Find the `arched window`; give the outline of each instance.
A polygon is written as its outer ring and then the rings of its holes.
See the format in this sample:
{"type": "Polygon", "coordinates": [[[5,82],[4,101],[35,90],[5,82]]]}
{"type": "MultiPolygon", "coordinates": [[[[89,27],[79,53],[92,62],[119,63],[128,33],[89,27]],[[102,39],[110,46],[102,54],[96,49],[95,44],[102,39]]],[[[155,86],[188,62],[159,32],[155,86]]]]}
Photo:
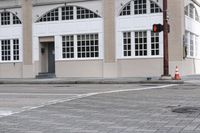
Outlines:
{"type": "Polygon", "coordinates": [[[74,15],[73,6],[65,6],[61,8],[62,12],[62,20],[73,20],[74,19],[74,15]]]}
{"type": "Polygon", "coordinates": [[[59,19],[58,8],[53,10],[52,10],[44,15],[39,19],[39,22],[43,22],[52,21],[58,21],[59,19]]]}
{"type": "Polygon", "coordinates": [[[147,0],[135,0],[134,3],[134,14],[146,14],[147,12],[147,0]]]}
{"type": "Polygon", "coordinates": [[[77,19],[81,19],[94,18],[99,18],[101,17],[92,11],[81,7],[77,7],[77,19]]]}
{"type": "Polygon", "coordinates": [[[185,15],[188,16],[193,19],[199,22],[200,22],[199,15],[197,11],[197,10],[193,4],[190,4],[186,6],[185,9],[185,15]]]}
{"type": "Polygon", "coordinates": [[[21,22],[19,18],[15,15],[13,13],[13,24],[21,24],[21,22]]]}
{"type": "Polygon", "coordinates": [[[131,2],[129,2],[122,10],[120,14],[120,16],[132,15],[131,14],[131,2]]]}
{"type": "Polygon", "coordinates": [[[150,1],[150,9],[151,7],[150,12],[153,13],[158,13],[163,11],[161,9],[155,2],[151,1],[150,1]]]}
{"type": "Polygon", "coordinates": [[[1,23],[0,21],[1,25],[6,25],[17,24],[21,24],[21,22],[19,18],[13,13],[5,11],[0,13],[1,19],[1,23]]]}
{"type": "Polygon", "coordinates": [[[195,10],[195,20],[199,22],[200,21],[199,18],[198,12],[195,10]]]}
{"type": "Polygon", "coordinates": [[[37,21],[35,22],[46,22],[53,21],[66,20],[83,19],[96,18],[100,18],[100,16],[96,13],[95,13],[92,11],[85,8],[74,6],[64,6],[62,7],[61,7],[54,9],[50,11],[44,15],[37,21]],[[58,17],[61,16],[61,18],[58,17]],[[59,15],[60,14],[62,15],[59,15]]]}
{"type": "Polygon", "coordinates": [[[120,13],[120,17],[121,16],[131,15],[132,11],[130,10],[133,10],[133,15],[145,14],[150,13],[158,13],[162,12],[162,11],[158,4],[157,5],[154,1],[148,0],[135,0],[130,2],[124,6],[120,13]],[[149,6],[150,8],[150,9],[148,8],[149,6]]]}

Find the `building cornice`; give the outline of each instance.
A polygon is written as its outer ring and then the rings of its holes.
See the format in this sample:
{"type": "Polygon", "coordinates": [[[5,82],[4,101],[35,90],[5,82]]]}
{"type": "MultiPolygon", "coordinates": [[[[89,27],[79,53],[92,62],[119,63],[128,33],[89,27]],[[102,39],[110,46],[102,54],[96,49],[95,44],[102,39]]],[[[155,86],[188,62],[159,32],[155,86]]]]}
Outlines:
{"type": "MultiPolygon", "coordinates": [[[[57,4],[65,4],[79,2],[95,1],[102,1],[100,0],[59,0],[53,1],[49,2],[51,1],[45,2],[40,2],[42,1],[38,2],[36,1],[35,3],[34,0],[33,1],[33,7],[38,6],[54,5],[57,4]]],[[[0,10],[12,9],[16,8],[20,8],[23,7],[19,4],[20,5],[4,6],[0,7],[0,10]]]]}
{"type": "Polygon", "coordinates": [[[100,0],[67,0],[69,1],[63,0],[61,0],[59,1],[45,2],[40,2],[36,3],[38,2],[34,3],[33,2],[33,6],[42,6],[49,5],[62,4],[73,3],[77,2],[75,3],[80,2],[94,1],[102,1],[100,0]]]}

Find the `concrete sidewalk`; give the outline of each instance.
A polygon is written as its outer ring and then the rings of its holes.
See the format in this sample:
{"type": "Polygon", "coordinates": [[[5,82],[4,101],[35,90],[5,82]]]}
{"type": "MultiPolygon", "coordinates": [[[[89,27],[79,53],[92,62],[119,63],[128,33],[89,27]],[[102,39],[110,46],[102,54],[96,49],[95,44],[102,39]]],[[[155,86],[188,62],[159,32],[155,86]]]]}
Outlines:
{"type": "Polygon", "coordinates": [[[139,83],[144,84],[183,84],[184,82],[184,80],[177,80],[179,81],[173,80],[159,80],[159,77],[156,77],[148,79],[147,77],[135,77],[133,78],[59,78],[41,79],[0,79],[0,84],[141,84],[139,83]]]}

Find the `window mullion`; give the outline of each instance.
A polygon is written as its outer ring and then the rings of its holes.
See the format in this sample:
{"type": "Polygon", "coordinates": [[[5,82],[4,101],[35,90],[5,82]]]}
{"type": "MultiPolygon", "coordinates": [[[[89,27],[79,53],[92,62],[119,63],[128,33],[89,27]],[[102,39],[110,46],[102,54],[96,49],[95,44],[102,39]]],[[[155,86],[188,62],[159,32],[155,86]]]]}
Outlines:
{"type": "Polygon", "coordinates": [[[58,18],[60,22],[62,19],[62,8],[60,6],[58,9],[58,15],[59,17],[58,18]]]}
{"type": "Polygon", "coordinates": [[[134,2],[132,0],[130,4],[131,8],[131,15],[134,15],[134,2]]]}
{"type": "Polygon", "coordinates": [[[146,5],[147,3],[146,8],[147,14],[150,14],[150,9],[151,11],[150,6],[150,0],[147,0],[146,5]]]}
{"type": "Polygon", "coordinates": [[[151,31],[147,31],[147,56],[151,56],[151,31]]]}
{"type": "Polygon", "coordinates": [[[14,48],[12,47],[14,47],[13,43],[14,45],[13,40],[12,38],[10,41],[10,57],[11,55],[10,61],[14,61],[14,57],[13,59],[14,53],[14,48]]]}
{"type": "Polygon", "coordinates": [[[77,7],[75,5],[73,8],[73,14],[74,16],[73,15],[74,20],[77,20],[77,7]]]}
{"type": "Polygon", "coordinates": [[[135,57],[135,32],[131,32],[131,53],[132,55],[130,56],[135,57]]]}
{"type": "Polygon", "coordinates": [[[74,35],[74,58],[77,59],[78,57],[78,56],[77,53],[78,55],[77,48],[77,35],[74,35]]]}
{"type": "Polygon", "coordinates": [[[10,18],[10,24],[13,25],[13,14],[11,12],[9,16],[10,18]]]}
{"type": "Polygon", "coordinates": [[[190,34],[192,33],[188,32],[188,54],[190,57],[190,47],[191,43],[190,45],[191,41],[191,37],[190,39],[191,35],[190,34]]]}

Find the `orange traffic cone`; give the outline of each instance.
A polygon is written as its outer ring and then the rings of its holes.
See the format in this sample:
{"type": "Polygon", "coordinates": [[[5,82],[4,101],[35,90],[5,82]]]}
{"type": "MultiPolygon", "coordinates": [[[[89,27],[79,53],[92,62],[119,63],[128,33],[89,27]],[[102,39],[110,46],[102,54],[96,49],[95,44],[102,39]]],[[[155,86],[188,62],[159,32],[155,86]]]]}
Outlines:
{"type": "Polygon", "coordinates": [[[181,78],[179,72],[178,66],[176,66],[175,74],[174,79],[175,80],[181,80],[181,78]]]}

